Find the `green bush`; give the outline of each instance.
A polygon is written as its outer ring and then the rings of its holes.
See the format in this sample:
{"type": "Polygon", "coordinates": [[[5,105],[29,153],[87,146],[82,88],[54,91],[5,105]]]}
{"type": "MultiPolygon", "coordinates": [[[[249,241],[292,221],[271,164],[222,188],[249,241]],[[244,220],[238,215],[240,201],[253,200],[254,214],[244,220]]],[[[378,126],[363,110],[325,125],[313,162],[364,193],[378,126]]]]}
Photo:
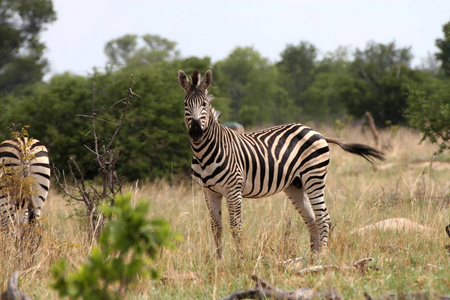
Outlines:
{"type": "Polygon", "coordinates": [[[158,259],[158,254],[163,247],[169,248],[173,247],[170,241],[173,236],[179,240],[179,235],[174,235],[166,221],[158,219],[148,221],[146,217],[149,211],[149,202],[141,201],[134,208],[131,204],[131,195],[116,196],[116,202],[114,206],[102,206],[102,210],[107,218],[113,218],[106,225],[99,238],[98,246],[94,247],[91,254],[86,263],[81,266],[75,272],[68,273],[65,260],[61,260],[51,268],[54,281],[51,286],[58,291],[60,296],[72,299],[120,299],[125,296],[128,288],[138,277],[151,276],[154,280],[160,276],[158,270],[152,267],[152,263],[158,259]]]}
{"type": "Polygon", "coordinates": [[[445,150],[450,148],[450,82],[436,80],[429,91],[418,90],[408,87],[409,101],[409,107],[406,113],[411,125],[416,127],[423,133],[422,141],[427,139],[432,143],[440,145],[437,154],[441,153],[445,150]]]}

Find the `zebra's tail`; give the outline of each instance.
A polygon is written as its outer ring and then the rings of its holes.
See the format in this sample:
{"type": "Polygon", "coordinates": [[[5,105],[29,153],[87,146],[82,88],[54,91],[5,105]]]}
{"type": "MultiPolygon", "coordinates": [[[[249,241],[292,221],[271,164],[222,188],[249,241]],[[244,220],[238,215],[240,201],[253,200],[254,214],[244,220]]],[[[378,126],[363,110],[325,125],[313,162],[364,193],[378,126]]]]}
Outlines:
{"type": "Polygon", "coordinates": [[[349,153],[356,154],[364,158],[372,164],[374,163],[374,159],[385,160],[385,155],[383,152],[371,147],[366,145],[353,143],[349,144],[346,144],[334,138],[328,137],[324,137],[324,138],[327,142],[332,143],[339,145],[342,149],[349,153]]]}

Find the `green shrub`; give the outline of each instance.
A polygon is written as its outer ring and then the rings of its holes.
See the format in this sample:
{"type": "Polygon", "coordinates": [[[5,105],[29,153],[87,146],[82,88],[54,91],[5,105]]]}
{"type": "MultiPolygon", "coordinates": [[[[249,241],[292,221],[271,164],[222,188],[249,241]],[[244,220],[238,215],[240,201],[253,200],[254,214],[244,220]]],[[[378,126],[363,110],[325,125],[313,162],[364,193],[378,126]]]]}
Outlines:
{"type": "MultiPolygon", "coordinates": [[[[131,204],[131,195],[116,196],[116,202],[114,206],[102,206],[101,209],[107,218],[113,218],[106,225],[99,238],[98,246],[94,247],[91,254],[86,263],[73,272],[68,274],[65,260],[61,260],[52,267],[53,282],[51,287],[59,292],[59,296],[71,299],[119,299],[125,296],[128,288],[138,277],[151,276],[154,280],[160,276],[158,270],[152,267],[152,263],[158,259],[158,254],[163,247],[172,248],[170,240],[173,235],[169,225],[166,221],[158,219],[154,220],[147,220],[146,216],[149,211],[149,203],[141,200],[134,208],[131,204]]],[[[179,239],[179,235],[175,235],[175,239],[179,239]]]]}
{"type": "Polygon", "coordinates": [[[436,81],[429,91],[418,90],[408,87],[409,99],[409,107],[406,113],[411,125],[416,127],[423,133],[422,141],[428,139],[430,142],[439,146],[437,154],[441,153],[445,150],[450,148],[450,82],[440,81],[436,81]]]}

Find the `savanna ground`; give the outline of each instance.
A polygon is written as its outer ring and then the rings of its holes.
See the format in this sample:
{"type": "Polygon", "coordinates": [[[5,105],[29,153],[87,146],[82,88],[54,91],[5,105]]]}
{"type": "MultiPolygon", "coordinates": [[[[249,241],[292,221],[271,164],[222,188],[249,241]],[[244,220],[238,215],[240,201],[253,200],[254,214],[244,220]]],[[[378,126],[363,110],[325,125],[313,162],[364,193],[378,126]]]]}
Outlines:
{"type": "MultiPolygon", "coordinates": [[[[229,229],[228,216],[224,200],[224,259],[214,260],[209,218],[201,189],[194,182],[171,186],[164,182],[141,185],[137,184],[125,188],[134,194],[134,201],[151,201],[152,214],[148,218],[163,218],[170,222],[174,230],[181,234],[183,239],[174,250],[163,250],[157,265],[165,276],[160,280],[141,279],[129,292],[129,299],[220,299],[239,289],[245,289],[255,286],[250,275],[255,274],[277,287],[287,289],[310,287],[319,290],[331,286],[346,299],[362,299],[364,291],[375,297],[386,293],[417,292],[450,294],[450,253],[444,248],[450,241],[443,228],[450,222],[450,154],[441,155],[430,165],[432,154],[436,147],[427,143],[419,144],[420,134],[408,128],[382,131],[382,144],[390,146],[384,149],[388,159],[374,168],[362,158],[346,153],[336,146],[331,145],[331,162],[326,190],[326,200],[333,226],[328,253],[311,262],[309,258],[309,235],[302,219],[283,193],[267,199],[243,200],[243,261],[238,259],[229,229]],[[429,228],[425,230],[373,231],[363,236],[351,230],[389,218],[407,218],[429,228]],[[372,257],[371,268],[365,273],[350,270],[321,272],[299,276],[294,271],[313,265],[326,264],[346,265],[365,257],[372,257]],[[280,263],[289,258],[299,258],[294,268],[280,263]]],[[[21,272],[20,288],[34,299],[58,299],[57,293],[50,288],[51,277],[50,266],[63,257],[74,267],[83,263],[90,252],[91,243],[82,224],[74,216],[74,206],[67,203],[52,185],[53,189],[43,209],[42,238],[36,251],[37,240],[26,238],[22,241],[3,241],[0,256],[2,290],[5,290],[7,278],[18,268],[21,272]]],[[[329,128],[318,130],[326,135],[339,137],[345,141],[373,144],[370,132],[363,134],[359,128],[350,128],[337,132],[329,128]]]]}

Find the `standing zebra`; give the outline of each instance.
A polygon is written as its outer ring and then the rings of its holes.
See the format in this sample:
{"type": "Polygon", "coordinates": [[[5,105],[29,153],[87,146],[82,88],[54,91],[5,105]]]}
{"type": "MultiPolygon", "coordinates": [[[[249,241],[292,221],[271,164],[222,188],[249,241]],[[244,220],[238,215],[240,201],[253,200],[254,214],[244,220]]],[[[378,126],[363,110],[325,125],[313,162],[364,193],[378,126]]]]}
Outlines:
{"type": "Polygon", "coordinates": [[[16,216],[19,216],[17,221],[21,223],[31,223],[31,221],[39,219],[41,213],[41,209],[47,197],[50,184],[50,167],[47,148],[38,140],[25,137],[5,141],[0,144],[0,215],[1,219],[0,227],[6,227],[14,221],[16,221],[16,216]]]}
{"type": "Polygon", "coordinates": [[[177,73],[179,86],[185,91],[185,124],[188,129],[193,156],[191,168],[193,177],[203,188],[210,216],[217,256],[222,257],[222,218],[221,205],[222,195],[226,198],[229,212],[231,231],[236,244],[238,253],[242,253],[240,243],[242,227],[241,222],[241,206],[242,198],[257,198],[270,196],[282,191],[286,193],[305,222],[310,234],[310,245],[313,253],[326,247],[330,228],[330,219],[324,199],[324,191],[329,159],[329,151],[328,142],[337,144],[346,151],[362,156],[370,162],[372,158],[384,159],[384,153],[362,144],[344,144],[333,138],[325,137],[306,126],[299,124],[288,124],[248,133],[240,133],[219,124],[216,112],[209,103],[214,98],[206,93],[212,82],[212,73],[209,69],[201,80],[199,71],[194,71],[189,82],[186,74],[181,70],[177,73]]]}

